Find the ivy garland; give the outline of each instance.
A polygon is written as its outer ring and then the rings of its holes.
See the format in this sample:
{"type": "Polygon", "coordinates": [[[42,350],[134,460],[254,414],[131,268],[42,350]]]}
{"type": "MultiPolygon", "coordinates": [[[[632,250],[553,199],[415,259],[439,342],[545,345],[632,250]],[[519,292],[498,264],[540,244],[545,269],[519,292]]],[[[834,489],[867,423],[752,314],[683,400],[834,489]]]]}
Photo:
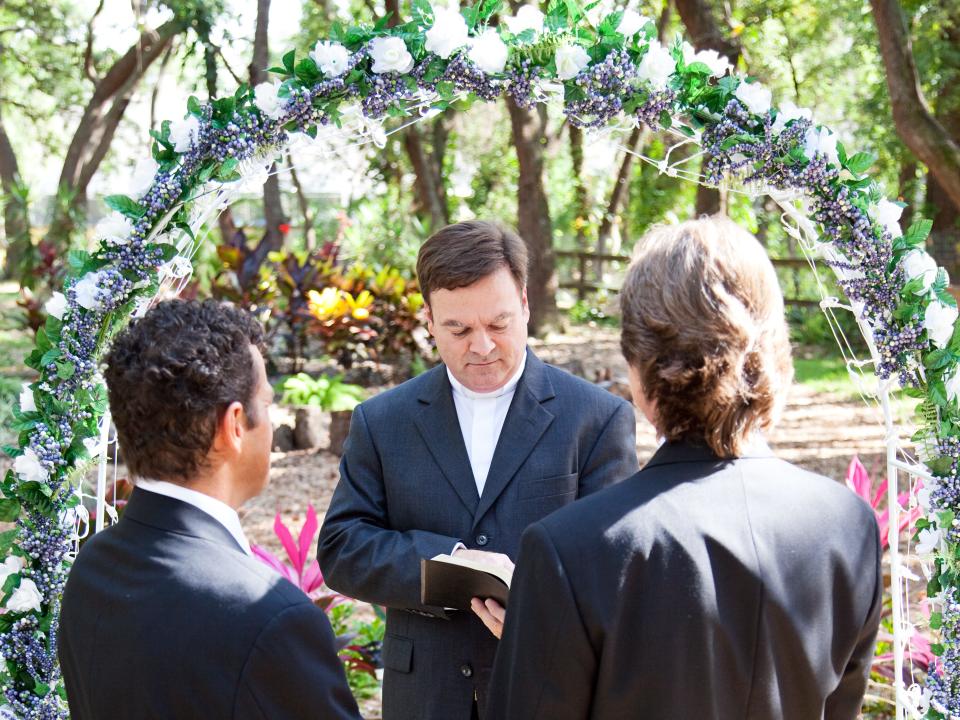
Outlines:
{"type": "Polygon", "coordinates": [[[813,124],[810,113],[787,103],[776,109],[766,87],[730,73],[729,63],[712,51],[697,53],[680,39],[669,49],[657,43],[654,23],[630,11],[612,13],[594,26],[575,0],[554,0],[546,15],[528,6],[496,27],[488,25],[501,8],[501,0],[484,0],[457,13],[415,0],[411,22],[393,27],[334,27],[332,37],[300,60],[292,50],[272,72],[282,79],[204,103],[190,97],[186,118],[152,131],[152,158],[139,166],[132,193],[107,197],[114,214],[96,227],[100,243],[95,252],[71,251],[65,287],[46,304],[49,315],[26,362],[40,377],[26,388],[14,413],[18,444],[4,449],[15,461],[0,485],[0,520],[16,521],[16,527],[0,535],[0,592],[5,613],[0,616],[2,717],[54,719],[69,716],[56,655],[60,597],[70,564],[80,477],[100,448],[98,422],[107,409],[106,391],[96,365],[113,335],[160,290],[160,280],[185,262],[179,250],[195,242],[193,231],[204,212],[229,195],[217,195],[300,134],[315,138],[319,128],[356,120],[363,135],[382,143],[379,119],[443,110],[455,102],[492,101],[504,95],[526,108],[562,94],[562,106],[571,123],[585,128],[628,123],[676,129],[699,142],[704,151],[704,172],[709,182],[758,183],[775,190],[802,193],[832,255],[844,291],[862,310],[881,360],[875,372],[882,380],[895,375],[908,394],[921,399],[922,425],[913,438],[936,481],[920,494],[927,515],[919,520],[918,549],[930,553],[934,570],[927,592],[935,607],[930,626],[941,634],[925,692],[926,718],[960,717],[960,522],[960,342],[956,303],[947,290],[947,276],[923,250],[931,222],[920,219],[903,234],[897,224],[902,207],[885,199],[877,183],[865,175],[875,158],[866,153],[848,155],[829,130],[813,124]]]}

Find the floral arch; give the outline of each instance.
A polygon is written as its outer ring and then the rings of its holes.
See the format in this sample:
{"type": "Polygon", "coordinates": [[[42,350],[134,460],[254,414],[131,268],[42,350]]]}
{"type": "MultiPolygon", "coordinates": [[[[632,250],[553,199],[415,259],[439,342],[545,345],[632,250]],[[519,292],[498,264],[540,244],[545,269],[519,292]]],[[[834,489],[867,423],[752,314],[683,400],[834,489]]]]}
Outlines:
{"type": "MultiPolygon", "coordinates": [[[[262,183],[277,151],[287,148],[322,154],[343,143],[385,142],[381,118],[395,118],[399,127],[444,110],[455,101],[492,101],[506,94],[523,107],[555,102],[573,124],[601,132],[644,124],[669,131],[700,152],[675,162],[660,160],[659,170],[698,182],[771,197],[781,206],[783,225],[810,258],[833,270],[848,302],[826,297],[821,305],[831,318],[835,309],[852,310],[870,348],[869,360],[848,360],[848,367],[868,379],[886,418],[895,678],[901,678],[910,619],[905,607],[906,583],[897,537],[898,489],[906,483],[921,489],[920,548],[928,553],[930,626],[941,634],[926,688],[896,686],[897,717],[960,718],[960,462],[960,334],[956,302],[947,290],[948,277],[922,249],[931,224],[921,219],[903,233],[898,223],[901,210],[866,173],[874,159],[866,153],[849,154],[828,129],[814,124],[810,112],[787,103],[774,107],[769,89],[733,73],[729,63],[712,51],[697,52],[679,40],[669,49],[657,42],[654,24],[631,11],[612,13],[593,26],[575,0],[554,0],[546,15],[529,6],[497,27],[489,25],[502,0],[483,0],[458,12],[415,0],[411,22],[393,27],[339,28],[300,60],[292,50],[272,72],[280,79],[204,103],[191,97],[185,117],[152,132],[152,157],[140,164],[130,191],[106,199],[115,213],[97,226],[99,246],[93,253],[73,251],[64,290],[47,303],[48,319],[27,362],[40,378],[25,388],[15,415],[19,444],[5,449],[15,462],[0,483],[0,519],[17,523],[0,537],[2,587],[0,717],[64,718],[69,716],[56,657],[60,597],[86,513],[80,504],[79,477],[108,446],[109,410],[97,363],[112,335],[161,295],[175,294],[191,273],[198,231],[249,183],[262,183]],[[921,403],[912,438],[920,460],[905,450],[889,410],[890,394],[899,387],[921,403]]],[[[105,463],[100,461],[96,529],[103,526],[105,463]]]]}

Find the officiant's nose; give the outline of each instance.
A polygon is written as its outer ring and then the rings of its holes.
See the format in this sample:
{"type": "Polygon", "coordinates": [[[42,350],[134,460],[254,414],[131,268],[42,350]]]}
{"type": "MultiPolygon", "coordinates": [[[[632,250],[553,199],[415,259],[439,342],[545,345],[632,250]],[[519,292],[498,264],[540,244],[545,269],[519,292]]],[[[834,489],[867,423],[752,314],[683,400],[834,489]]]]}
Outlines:
{"type": "Polygon", "coordinates": [[[494,351],[496,345],[488,331],[484,329],[480,329],[471,334],[470,351],[474,354],[484,358],[494,351]]]}

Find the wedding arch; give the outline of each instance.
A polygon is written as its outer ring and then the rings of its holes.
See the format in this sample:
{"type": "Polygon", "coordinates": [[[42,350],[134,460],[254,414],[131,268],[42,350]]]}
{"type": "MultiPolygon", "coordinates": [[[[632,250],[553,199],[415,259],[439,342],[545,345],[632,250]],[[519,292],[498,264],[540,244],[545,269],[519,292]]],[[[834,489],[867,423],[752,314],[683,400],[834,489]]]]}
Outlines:
{"type": "Polygon", "coordinates": [[[330,154],[343,144],[385,143],[384,117],[392,121],[391,133],[459,102],[492,101],[506,94],[524,108],[547,102],[560,107],[572,125],[611,133],[643,124],[677,137],[665,159],[653,161],[663,173],[734,191],[769,195],[782,208],[782,224],[812,262],[832,270],[847,300],[823,296],[822,303],[849,365],[885,417],[896,717],[960,718],[960,404],[960,329],[946,274],[923,249],[931,222],[922,219],[903,232],[898,223],[903,206],[889,200],[867,173],[874,159],[868,152],[848,153],[829,129],[815,124],[811,112],[787,102],[775,107],[769,89],[735,73],[727,60],[711,51],[696,52],[683,41],[662,47],[652,22],[631,11],[615,12],[592,24],[574,0],[554,0],[546,14],[528,6],[496,28],[488,24],[503,0],[483,0],[458,12],[414,0],[411,22],[396,26],[338,28],[303,58],[291,50],[273,72],[279,80],[204,103],[191,97],[185,116],[152,132],[151,157],[140,163],[129,191],[106,198],[114,213],[96,227],[100,244],[94,252],[71,251],[64,289],[47,303],[48,318],[27,361],[40,378],[25,388],[14,414],[18,445],[5,449],[15,462],[0,484],[0,519],[17,523],[0,537],[2,587],[0,717],[65,718],[68,712],[56,657],[60,597],[85,517],[79,484],[84,471],[100,456],[95,527],[104,527],[106,456],[110,423],[105,388],[96,366],[111,337],[133,316],[141,315],[157,297],[175,294],[191,274],[200,229],[246,187],[263,183],[276,153],[291,148],[295,154],[330,154]],[[911,573],[903,564],[898,532],[903,488],[914,490],[922,509],[917,547],[925,558],[931,629],[940,634],[925,688],[904,686],[905,645],[912,629],[905,590],[911,573]],[[892,420],[891,394],[900,389],[919,401],[918,424],[906,438],[892,420]],[[834,313],[852,311],[868,345],[870,358],[857,360],[839,329],[834,313]],[[697,152],[674,153],[685,144],[697,152]]]}

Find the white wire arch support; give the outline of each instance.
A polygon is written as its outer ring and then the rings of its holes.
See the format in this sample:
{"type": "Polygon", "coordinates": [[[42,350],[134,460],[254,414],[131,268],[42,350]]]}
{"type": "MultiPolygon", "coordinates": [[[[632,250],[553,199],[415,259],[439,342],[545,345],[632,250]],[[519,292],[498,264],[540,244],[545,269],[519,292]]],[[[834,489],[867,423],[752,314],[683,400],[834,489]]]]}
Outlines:
{"type": "MultiPolygon", "coordinates": [[[[844,260],[829,243],[819,242],[819,234],[808,215],[805,198],[797,193],[784,193],[761,185],[746,187],[725,181],[724,190],[751,196],[768,195],[780,207],[782,227],[795,238],[814,272],[821,298],[820,304],[862,401],[877,408],[883,415],[888,486],[890,569],[893,606],[894,688],[897,720],[914,720],[922,717],[918,707],[919,687],[906,688],[902,682],[906,645],[911,630],[907,581],[917,577],[903,565],[898,528],[904,510],[899,503],[900,475],[932,482],[928,471],[901,444],[902,434],[895,421],[890,400],[896,379],[879,381],[872,372],[868,378],[865,368],[876,368],[880,361],[870,328],[857,302],[844,302],[829,294],[817,270],[816,260],[824,261],[841,280],[850,272],[835,262],[844,260]],[[870,359],[858,359],[835,314],[835,310],[852,312],[870,351],[870,359]]],[[[371,144],[382,149],[388,136],[439,113],[431,107],[433,99],[424,97],[411,106],[412,117],[401,125],[385,130],[380,123],[363,117],[358,108],[346,111],[342,127],[324,126],[313,140],[295,133],[283,147],[269,148],[239,167],[240,179],[230,183],[210,182],[189,201],[193,203],[190,219],[191,234],[181,231],[169,240],[177,245],[178,255],[160,269],[158,293],[140,301],[131,317],[139,317],[160,300],[179,295],[193,274],[192,259],[210,232],[214,221],[237,197],[252,187],[260,188],[270,175],[282,175],[311,161],[339,156],[346,148],[371,144]],[[270,170],[276,155],[289,150],[294,163],[270,170]]],[[[676,123],[667,132],[679,140],[668,147],[664,158],[653,158],[617,142],[618,148],[657,168],[662,174],[714,188],[699,171],[684,166],[701,160],[700,130],[676,123]],[[687,145],[697,150],[672,161],[670,156],[687,145]]],[[[102,420],[96,495],[79,495],[96,499],[94,529],[99,532],[106,524],[106,515],[115,521],[117,512],[106,500],[108,492],[106,480],[109,446],[114,445],[114,487],[117,480],[116,436],[110,433],[110,412],[108,408],[102,420]]],[[[588,143],[632,129],[636,124],[627,122],[587,131],[586,139],[588,143]]],[[[163,233],[179,205],[160,221],[150,237],[151,241],[163,233]]],[[[90,530],[90,521],[77,518],[76,543],[81,539],[80,526],[90,530]]]]}

